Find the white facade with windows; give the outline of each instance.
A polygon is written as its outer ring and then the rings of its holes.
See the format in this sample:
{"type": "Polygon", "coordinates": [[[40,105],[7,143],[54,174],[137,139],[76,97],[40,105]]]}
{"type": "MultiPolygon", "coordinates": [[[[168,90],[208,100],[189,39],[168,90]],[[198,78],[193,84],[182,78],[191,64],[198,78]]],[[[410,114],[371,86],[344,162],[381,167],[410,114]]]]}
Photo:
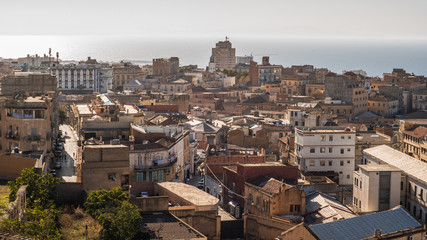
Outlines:
{"type": "Polygon", "coordinates": [[[356,134],[354,129],[343,127],[318,127],[306,128],[303,127],[295,129],[295,154],[299,169],[303,172],[329,172],[333,171],[339,175],[337,180],[340,185],[351,185],[353,181],[353,177],[355,156],[355,140],[356,134]]]}
{"type": "Polygon", "coordinates": [[[112,88],[113,80],[113,68],[105,68],[104,66],[88,65],[83,65],[69,64],[67,65],[61,65],[50,68],[51,74],[57,76],[58,84],[58,90],[63,91],[87,91],[105,93],[112,88]]]}
{"type": "Polygon", "coordinates": [[[368,212],[385,211],[397,206],[401,203],[401,170],[390,165],[380,165],[375,163],[371,163],[367,165],[359,165],[359,170],[354,172],[353,193],[353,207],[356,212],[362,212],[366,213],[368,212]]]}
{"type": "Polygon", "coordinates": [[[386,164],[397,168],[402,171],[402,176],[400,184],[400,204],[406,208],[413,216],[424,223],[427,223],[427,163],[421,161],[397,150],[385,145],[375,147],[363,150],[364,156],[364,163],[367,164],[376,163],[381,165],[386,164]]]}

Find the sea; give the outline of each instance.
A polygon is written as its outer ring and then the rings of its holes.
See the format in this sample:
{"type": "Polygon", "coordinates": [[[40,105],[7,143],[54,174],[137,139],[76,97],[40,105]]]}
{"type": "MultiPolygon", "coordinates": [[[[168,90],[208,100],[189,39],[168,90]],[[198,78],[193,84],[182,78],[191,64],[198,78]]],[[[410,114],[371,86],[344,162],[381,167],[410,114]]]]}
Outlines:
{"type": "MultiPolygon", "coordinates": [[[[398,39],[340,38],[330,38],[288,37],[274,38],[261,36],[249,37],[237,37],[229,36],[237,56],[253,56],[255,61],[261,62],[262,56],[270,56],[270,64],[279,64],[285,66],[310,64],[318,68],[327,68],[340,74],[343,70],[357,70],[361,69],[367,72],[369,76],[380,76],[384,73],[390,73],[395,68],[403,68],[408,72],[417,75],[427,75],[427,41],[406,39],[398,39]]],[[[153,58],[166,58],[174,56],[179,57],[181,65],[197,64],[199,68],[205,68],[208,64],[212,49],[217,41],[223,41],[226,36],[210,37],[169,37],[118,35],[12,35],[0,35],[0,58],[14,58],[37,54],[42,55],[48,53],[50,47],[54,57],[58,51],[61,60],[84,60],[89,56],[103,62],[118,62],[122,60],[130,61],[136,64],[143,65],[151,63],[153,58]]]]}

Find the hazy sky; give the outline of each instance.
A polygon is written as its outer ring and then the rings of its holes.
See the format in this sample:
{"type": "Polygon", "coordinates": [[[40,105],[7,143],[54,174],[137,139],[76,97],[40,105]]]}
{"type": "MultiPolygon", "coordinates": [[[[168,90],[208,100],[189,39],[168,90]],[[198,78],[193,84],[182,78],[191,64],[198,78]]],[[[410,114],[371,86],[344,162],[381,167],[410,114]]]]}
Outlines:
{"type": "Polygon", "coordinates": [[[427,40],[427,0],[309,0],[305,1],[267,0],[156,0],[152,1],[134,0],[115,1],[109,0],[71,0],[67,1],[51,0],[21,0],[19,1],[4,1],[0,4],[2,24],[0,31],[0,35],[18,35],[41,34],[45,35],[70,34],[98,35],[103,34],[136,35],[156,37],[160,36],[195,37],[203,36],[260,37],[281,37],[372,38],[376,39],[389,38],[427,40]]]}

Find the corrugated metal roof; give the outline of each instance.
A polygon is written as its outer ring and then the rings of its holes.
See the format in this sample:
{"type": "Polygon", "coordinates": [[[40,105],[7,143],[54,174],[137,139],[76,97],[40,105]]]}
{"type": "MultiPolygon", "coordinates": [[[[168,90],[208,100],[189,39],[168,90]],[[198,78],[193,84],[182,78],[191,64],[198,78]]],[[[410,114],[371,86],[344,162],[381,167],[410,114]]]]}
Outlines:
{"type": "Polygon", "coordinates": [[[375,229],[381,229],[381,233],[385,234],[407,229],[412,228],[421,227],[422,225],[400,206],[390,210],[356,217],[333,222],[308,226],[320,239],[335,240],[333,239],[342,240],[340,239],[354,240],[366,238],[374,235],[375,229]]]}
{"type": "Polygon", "coordinates": [[[400,169],[409,175],[423,182],[427,183],[427,164],[419,160],[397,150],[385,145],[381,145],[373,148],[365,149],[364,152],[365,153],[379,159],[383,162],[391,165],[400,169]]]}

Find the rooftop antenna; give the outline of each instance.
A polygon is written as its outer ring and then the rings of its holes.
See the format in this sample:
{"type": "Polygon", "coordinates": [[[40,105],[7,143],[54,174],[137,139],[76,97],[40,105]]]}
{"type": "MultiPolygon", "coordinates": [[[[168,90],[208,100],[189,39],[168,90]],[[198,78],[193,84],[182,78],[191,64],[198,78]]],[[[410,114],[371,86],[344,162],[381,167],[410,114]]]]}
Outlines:
{"type": "Polygon", "coordinates": [[[226,41],[229,41],[229,39],[226,35],[226,41]]]}

